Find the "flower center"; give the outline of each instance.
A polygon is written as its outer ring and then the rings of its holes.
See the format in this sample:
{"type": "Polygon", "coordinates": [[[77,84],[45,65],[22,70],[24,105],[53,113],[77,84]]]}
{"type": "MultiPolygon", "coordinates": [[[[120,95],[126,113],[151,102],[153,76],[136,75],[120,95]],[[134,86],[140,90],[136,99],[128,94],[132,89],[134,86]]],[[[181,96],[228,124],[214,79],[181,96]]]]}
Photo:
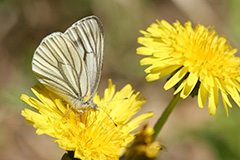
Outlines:
{"type": "Polygon", "coordinates": [[[198,72],[199,75],[203,75],[214,76],[212,77],[223,79],[227,76],[235,77],[239,75],[239,60],[233,56],[236,50],[232,49],[225,38],[218,36],[214,30],[208,31],[208,28],[205,28],[199,24],[193,32],[184,30],[182,33],[176,35],[176,45],[175,50],[177,53],[182,55],[181,58],[184,67],[188,67],[189,72],[198,72]]]}

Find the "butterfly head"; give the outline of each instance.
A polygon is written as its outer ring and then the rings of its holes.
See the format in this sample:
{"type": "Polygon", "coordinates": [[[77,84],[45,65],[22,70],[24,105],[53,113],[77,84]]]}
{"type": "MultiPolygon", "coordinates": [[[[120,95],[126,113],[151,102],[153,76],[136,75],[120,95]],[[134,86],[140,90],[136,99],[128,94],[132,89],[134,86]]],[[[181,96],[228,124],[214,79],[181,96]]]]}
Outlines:
{"type": "Polygon", "coordinates": [[[98,111],[98,108],[102,109],[106,114],[107,116],[108,114],[108,116],[112,121],[117,128],[117,125],[112,118],[107,112],[105,109],[99,106],[95,103],[92,101],[86,101],[85,103],[81,103],[81,107],[77,107],[79,108],[79,112],[83,113],[85,111],[82,111],[88,109],[86,108],[90,109],[88,108],[95,110],[93,111],[98,111]]]}
{"type": "Polygon", "coordinates": [[[90,108],[96,111],[97,111],[98,105],[92,101],[87,101],[84,103],[82,103],[80,108],[90,108]]]}

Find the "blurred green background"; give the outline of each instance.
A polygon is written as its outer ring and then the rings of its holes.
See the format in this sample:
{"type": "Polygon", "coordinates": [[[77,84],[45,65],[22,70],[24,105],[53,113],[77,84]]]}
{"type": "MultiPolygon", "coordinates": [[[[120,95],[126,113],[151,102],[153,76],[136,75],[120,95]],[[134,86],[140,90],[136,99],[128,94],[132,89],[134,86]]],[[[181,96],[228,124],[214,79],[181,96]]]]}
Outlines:
{"type": "MultiPolygon", "coordinates": [[[[66,0],[60,0],[56,1],[46,0],[0,0],[0,155],[0,159],[15,160],[24,160],[28,159],[41,160],[59,160],[65,151],[59,148],[55,143],[51,142],[52,138],[45,135],[37,136],[33,127],[24,122],[24,118],[20,115],[21,109],[29,107],[20,100],[20,96],[23,92],[28,95],[32,95],[30,88],[38,82],[31,70],[31,61],[34,51],[44,37],[53,32],[58,31],[64,32],[71,24],[84,17],[90,15],[94,15],[98,16],[104,25],[105,41],[105,52],[103,72],[98,92],[101,96],[107,85],[107,80],[111,78],[119,91],[125,85],[130,83],[136,91],[141,91],[142,95],[147,98],[147,102],[143,107],[141,112],[154,111],[156,115],[147,122],[153,126],[159,116],[172,98],[173,90],[168,91],[164,91],[163,88],[166,78],[153,82],[145,82],[145,75],[143,71],[145,67],[139,66],[139,61],[142,57],[136,54],[136,48],[140,46],[137,42],[137,37],[141,36],[138,30],[144,30],[157,19],[164,19],[171,23],[179,20],[182,24],[189,20],[195,25],[200,23],[206,26],[214,26],[218,33],[226,37],[234,48],[240,48],[240,0],[66,0]]],[[[188,98],[179,102],[159,136],[159,141],[165,146],[164,150],[160,152],[159,159],[166,160],[240,160],[240,109],[235,105],[229,112],[229,117],[227,118],[221,102],[217,110],[217,114],[213,117],[209,116],[207,108],[201,109],[198,108],[196,98],[188,98]]]]}

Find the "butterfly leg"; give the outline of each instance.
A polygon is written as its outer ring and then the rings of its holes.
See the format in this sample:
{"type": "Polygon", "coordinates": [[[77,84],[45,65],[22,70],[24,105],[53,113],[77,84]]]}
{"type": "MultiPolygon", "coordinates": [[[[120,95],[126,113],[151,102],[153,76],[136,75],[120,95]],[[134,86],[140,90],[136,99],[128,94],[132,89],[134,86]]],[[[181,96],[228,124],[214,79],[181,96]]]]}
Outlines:
{"type": "Polygon", "coordinates": [[[73,106],[71,106],[63,116],[63,117],[67,115],[67,113],[71,110],[73,106]]]}
{"type": "Polygon", "coordinates": [[[86,112],[88,111],[84,110],[84,111],[81,109],[78,110],[79,114],[75,116],[77,117],[82,115],[86,112]]]}

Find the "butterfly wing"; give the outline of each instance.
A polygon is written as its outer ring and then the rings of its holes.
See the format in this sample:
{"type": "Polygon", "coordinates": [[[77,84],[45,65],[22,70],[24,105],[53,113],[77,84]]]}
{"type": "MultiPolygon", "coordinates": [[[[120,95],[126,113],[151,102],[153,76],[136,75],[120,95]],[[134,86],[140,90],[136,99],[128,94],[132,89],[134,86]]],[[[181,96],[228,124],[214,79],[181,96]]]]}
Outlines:
{"type": "Polygon", "coordinates": [[[39,46],[36,50],[33,57],[32,64],[32,69],[36,76],[39,82],[45,86],[48,89],[61,97],[70,104],[74,104],[77,100],[83,101],[82,98],[89,97],[90,92],[90,88],[87,71],[85,64],[82,57],[78,50],[72,42],[62,33],[56,32],[44,38],[39,46]]]}
{"type": "Polygon", "coordinates": [[[91,94],[88,100],[88,102],[92,100],[96,92],[99,83],[102,70],[103,62],[103,58],[104,50],[103,52],[104,42],[103,27],[99,19],[95,16],[89,16],[75,23],[68,29],[66,31],[64,34],[72,41],[81,55],[85,63],[87,70],[88,77],[90,84],[90,94],[91,94]]]}

